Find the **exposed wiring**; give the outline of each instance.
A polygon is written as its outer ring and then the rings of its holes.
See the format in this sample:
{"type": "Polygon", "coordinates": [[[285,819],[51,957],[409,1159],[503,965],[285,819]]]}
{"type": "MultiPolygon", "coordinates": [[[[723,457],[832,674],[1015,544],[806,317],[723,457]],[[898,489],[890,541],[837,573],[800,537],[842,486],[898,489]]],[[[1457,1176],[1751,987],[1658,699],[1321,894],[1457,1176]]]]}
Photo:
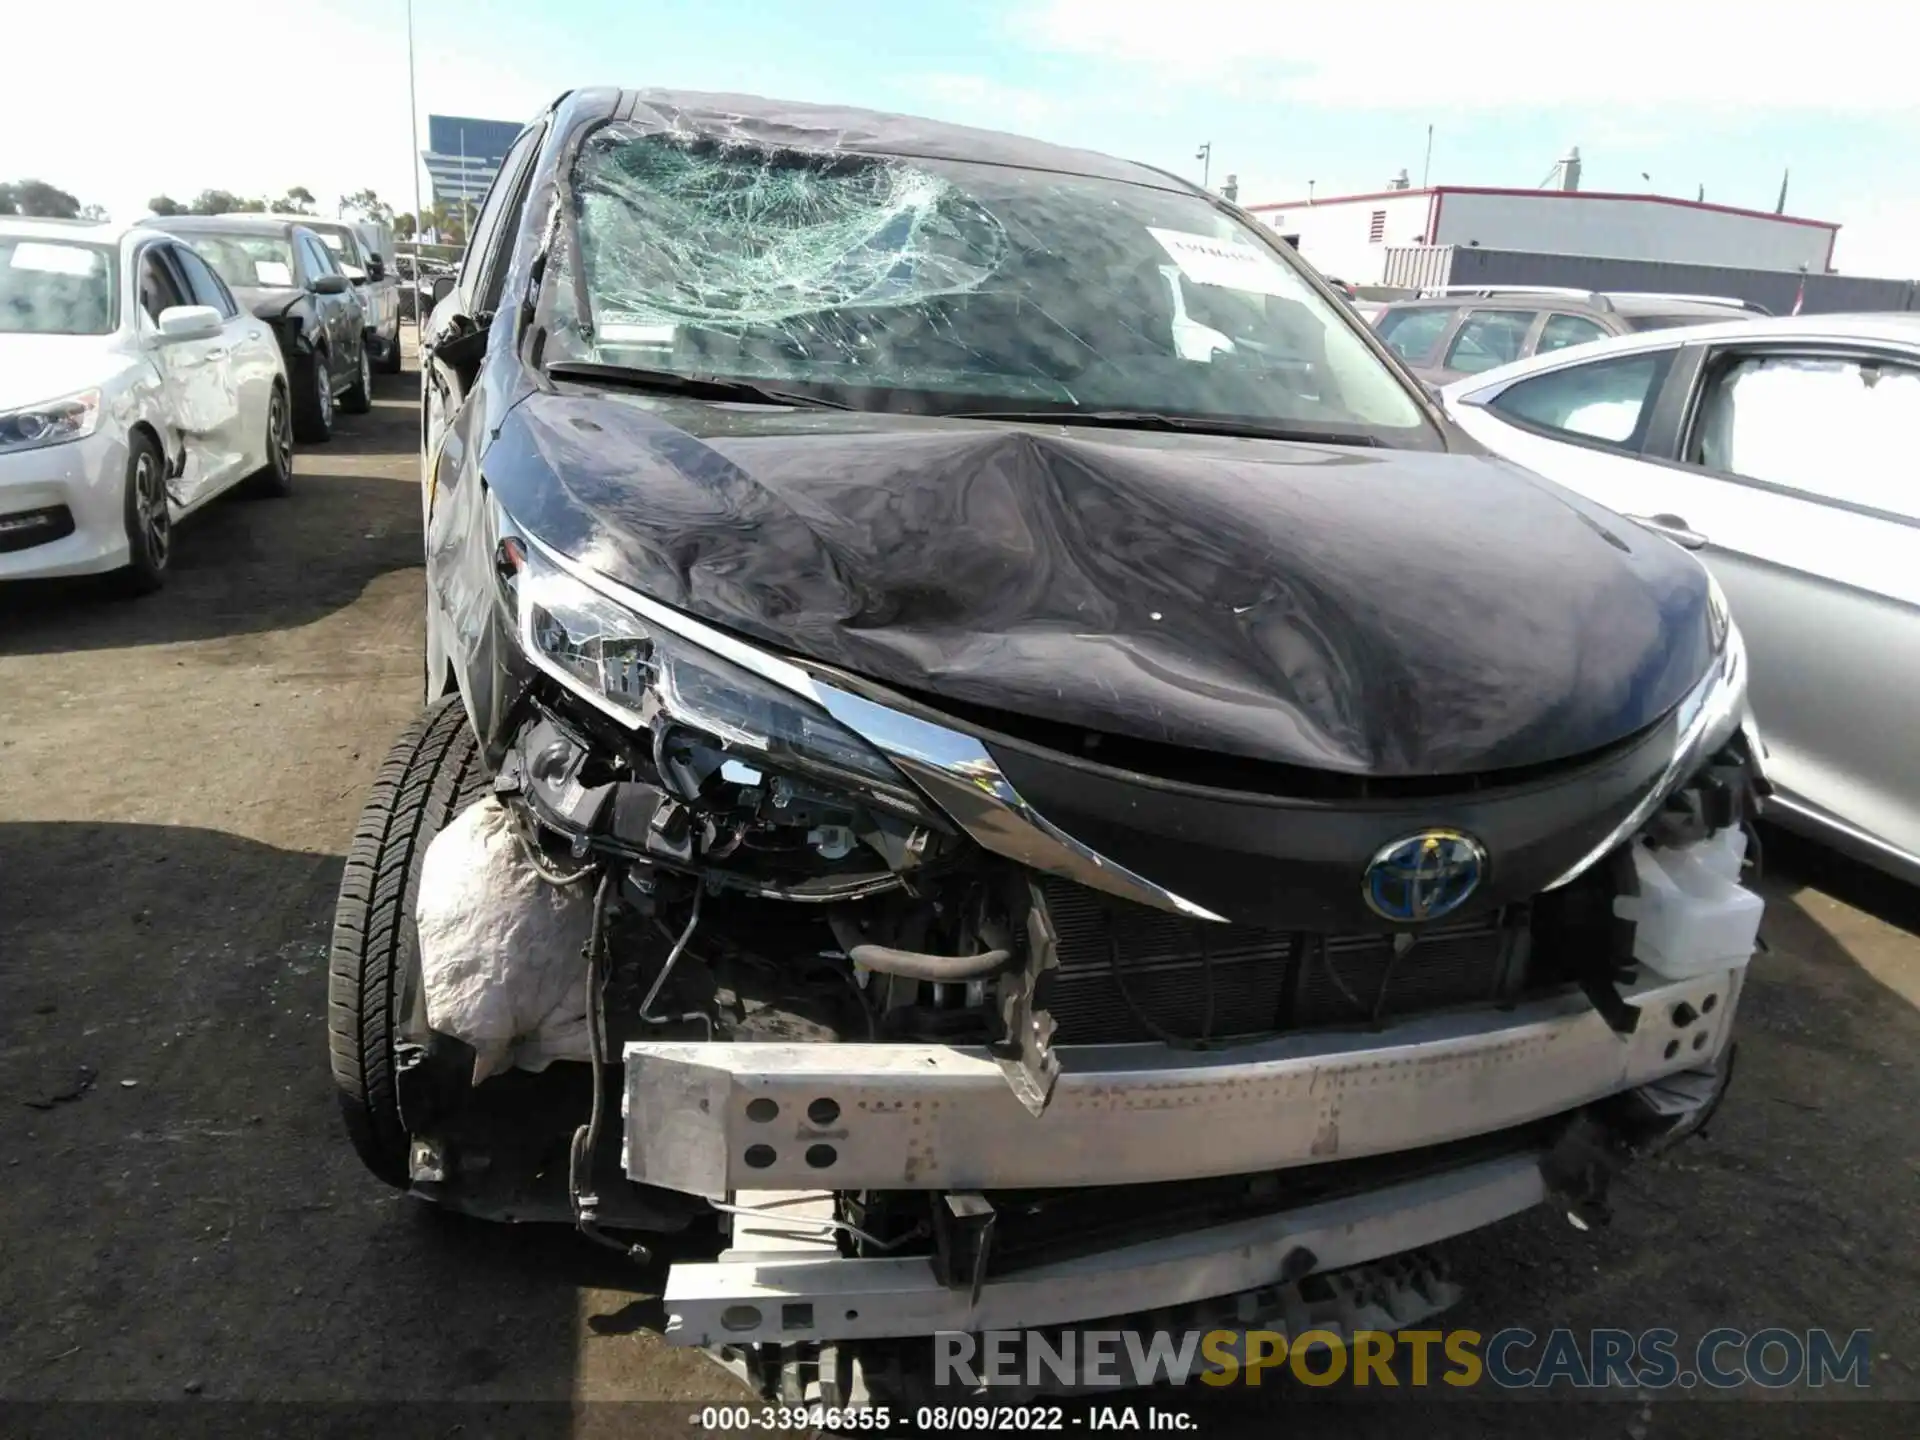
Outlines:
{"type": "Polygon", "coordinates": [[[651,1024],[673,1023],[682,1017],[660,1017],[652,1013],[653,1004],[670,976],[698,925],[705,886],[695,887],[690,915],[685,927],[675,942],[641,1005],[639,1019],[651,1024]]]}
{"type": "Polygon", "coordinates": [[[1411,951],[1416,941],[1410,934],[1406,936],[1407,942],[1404,948],[1400,943],[1402,935],[1396,934],[1390,942],[1389,956],[1380,980],[1371,1014],[1371,1023],[1377,1025],[1381,1019],[1387,995],[1398,964],[1403,955],[1411,951]]]}
{"type": "MultiPolygon", "coordinates": [[[[1205,1038],[1179,1036],[1161,1026],[1148,1015],[1136,1001],[1127,985],[1120,960],[1117,934],[1110,927],[1107,934],[1110,969],[1119,995],[1135,1022],[1152,1037],[1172,1048],[1188,1050],[1209,1050],[1218,1048],[1217,1044],[1205,1038]]],[[[1211,1005],[1209,1000],[1208,1020],[1211,1020],[1211,1005]]]]}
{"type": "MultiPolygon", "coordinates": [[[[927,1226],[922,1222],[892,1241],[884,1241],[855,1225],[841,1219],[808,1216],[792,1218],[791,1223],[795,1229],[817,1229],[849,1234],[879,1253],[894,1250],[926,1234],[927,1226]]],[[[730,1214],[762,1220],[783,1220],[773,1208],[759,1208],[709,1200],[713,1209],[730,1214]]]]}
{"type": "Polygon", "coordinates": [[[595,893],[594,912],[587,948],[588,1032],[593,1091],[588,1123],[575,1131],[569,1159],[569,1196],[577,1228],[586,1238],[644,1264],[652,1258],[647,1246],[619,1241],[599,1230],[597,1223],[598,1197],[591,1184],[592,1160],[597,1148],[605,1101],[604,979],[606,944],[606,914],[615,884],[612,869],[605,871],[595,893]]]}
{"type": "Polygon", "coordinates": [[[1332,961],[1328,949],[1326,936],[1320,935],[1311,938],[1308,942],[1316,950],[1326,974],[1339,993],[1357,1013],[1369,1013],[1369,1007],[1357,998],[1342,979],[1332,961]]]}
{"type": "Polygon", "coordinates": [[[546,865],[535,841],[524,829],[524,818],[519,810],[510,803],[502,802],[509,815],[509,827],[528,865],[540,878],[557,887],[570,887],[597,873],[599,869],[598,864],[589,864],[570,874],[554,871],[546,865]]]}

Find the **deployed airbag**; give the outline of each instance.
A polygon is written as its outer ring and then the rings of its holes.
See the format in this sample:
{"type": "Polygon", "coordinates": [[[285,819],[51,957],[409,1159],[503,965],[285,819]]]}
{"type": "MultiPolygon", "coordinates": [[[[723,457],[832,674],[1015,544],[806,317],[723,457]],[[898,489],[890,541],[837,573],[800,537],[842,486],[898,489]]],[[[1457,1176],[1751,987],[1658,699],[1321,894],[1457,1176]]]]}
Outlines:
{"type": "Polygon", "coordinates": [[[415,912],[428,1022],[434,1031],[462,1040],[475,1050],[474,1083],[507,1068],[542,1070],[555,1059],[589,1059],[585,946],[591,928],[594,898],[585,887],[559,887],[539,877],[514,833],[512,818],[499,801],[489,796],[464,810],[430,843],[423,861],[415,912]]]}

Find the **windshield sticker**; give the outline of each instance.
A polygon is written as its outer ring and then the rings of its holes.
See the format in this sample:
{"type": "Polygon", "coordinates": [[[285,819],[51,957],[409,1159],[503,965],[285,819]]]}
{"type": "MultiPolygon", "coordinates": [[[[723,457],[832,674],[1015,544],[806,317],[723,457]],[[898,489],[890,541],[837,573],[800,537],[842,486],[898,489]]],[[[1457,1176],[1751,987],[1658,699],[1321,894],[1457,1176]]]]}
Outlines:
{"type": "Polygon", "coordinates": [[[1303,289],[1299,281],[1273,256],[1252,244],[1148,226],[1149,232],[1184,274],[1193,283],[1261,294],[1298,297],[1303,289]]]}
{"type": "Polygon", "coordinates": [[[260,286],[273,287],[287,287],[293,284],[290,266],[282,262],[262,260],[253,261],[256,278],[260,286]]]}
{"type": "Polygon", "coordinates": [[[672,346],[679,327],[642,314],[615,313],[601,315],[596,328],[596,338],[603,343],[644,346],[672,346]]]}
{"type": "Polygon", "coordinates": [[[69,245],[22,241],[13,247],[10,263],[11,269],[75,276],[89,276],[99,273],[102,259],[96,252],[69,245]]]}

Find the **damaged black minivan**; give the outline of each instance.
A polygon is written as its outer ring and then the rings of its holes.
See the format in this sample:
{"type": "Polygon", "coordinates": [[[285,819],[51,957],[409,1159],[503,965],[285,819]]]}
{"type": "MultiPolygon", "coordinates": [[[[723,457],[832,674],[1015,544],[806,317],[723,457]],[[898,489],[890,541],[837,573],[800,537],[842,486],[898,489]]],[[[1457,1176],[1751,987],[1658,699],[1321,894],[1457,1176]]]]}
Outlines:
{"type": "Polygon", "coordinates": [[[1240,1321],[1307,1296],[1373,1295],[1403,1325],[1445,1300],[1444,1284],[1362,1283],[1435,1242],[1548,1201],[1590,1222],[1617,1167],[1696,1129],[1721,1098],[1761,901],[1742,881],[1763,779],[1739,632],[1704,568],[1670,541],[1477,449],[1292,250],[1228,203],[1168,173],[1090,153],[906,117],[725,95],[591,89],[566,95],[519,136],[478,218],[463,270],[423,327],[428,707],[380,770],[344,876],[329,979],[333,1068],[353,1145],[379,1178],[451,1207],[503,1219],[556,1219],[636,1256],[661,1231],[687,1235],[665,1285],[670,1340],[783,1357],[814,1347],[1227,1304],[1240,1321]]]}

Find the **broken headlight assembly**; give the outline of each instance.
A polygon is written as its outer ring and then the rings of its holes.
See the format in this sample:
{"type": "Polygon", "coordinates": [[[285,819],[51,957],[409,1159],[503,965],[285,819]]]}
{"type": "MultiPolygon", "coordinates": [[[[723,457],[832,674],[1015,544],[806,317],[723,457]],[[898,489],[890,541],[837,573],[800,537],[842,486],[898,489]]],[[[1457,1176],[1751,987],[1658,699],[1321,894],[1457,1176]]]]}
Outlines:
{"type": "Polygon", "coordinates": [[[1739,737],[1744,751],[1743,761],[1759,793],[1765,794],[1762,746],[1748,705],[1748,667],[1744,642],[1719,583],[1708,576],[1707,624],[1715,655],[1707,673],[1683,699],[1677,708],[1672,755],[1655,784],[1650,787],[1639,804],[1595,847],[1545,889],[1554,890],[1573,882],[1642,829],[1657,812],[1720,752],[1739,737]]]}
{"type": "Polygon", "coordinates": [[[526,536],[496,504],[493,511],[496,573],[518,647],[530,664],[618,730],[578,723],[589,718],[560,703],[519,731],[520,760],[508,768],[544,823],[584,846],[595,834],[622,850],[672,864],[740,865],[742,882],[764,894],[826,900],[844,895],[822,872],[870,871],[888,881],[923,858],[930,832],[950,829],[890,761],[808,699],[675,632],[647,599],[591,582],[591,572],[526,536]]]}

